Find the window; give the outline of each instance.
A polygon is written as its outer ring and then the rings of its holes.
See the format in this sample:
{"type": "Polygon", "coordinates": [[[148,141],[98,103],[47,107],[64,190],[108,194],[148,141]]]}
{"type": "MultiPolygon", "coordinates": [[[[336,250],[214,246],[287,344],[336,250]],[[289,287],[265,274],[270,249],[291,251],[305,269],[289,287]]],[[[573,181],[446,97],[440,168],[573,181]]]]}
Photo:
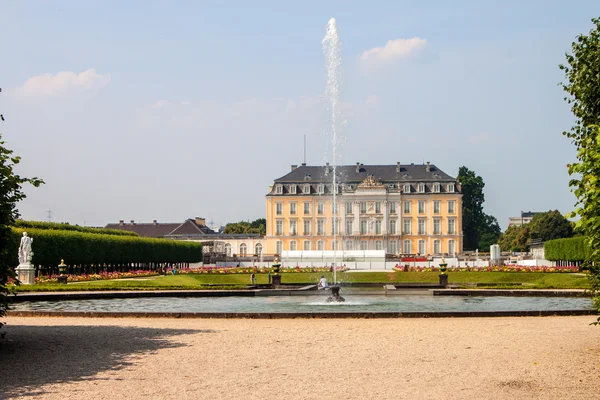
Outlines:
{"type": "Polygon", "coordinates": [[[377,213],[381,213],[381,202],[376,202],[375,205],[375,212],[377,213]]]}
{"type": "Polygon", "coordinates": [[[455,256],[456,249],[455,240],[452,240],[452,239],[448,241],[448,253],[453,256],[454,254],[455,256]]]}
{"type": "Polygon", "coordinates": [[[297,235],[297,221],[295,220],[290,220],[290,234],[293,235],[297,235]]]}
{"type": "Polygon", "coordinates": [[[339,214],[338,213],[338,204],[336,203],[332,203],[332,213],[335,215],[339,214]]]}
{"type": "Polygon", "coordinates": [[[317,248],[319,251],[323,251],[324,249],[324,242],[323,240],[319,240],[317,243],[317,248]]]}
{"type": "Polygon", "coordinates": [[[404,243],[403,249],[403,253],[406,254],[411,254],[411,240],[404,240],[403,245],[404,243]]]}
{"type": "Polygon", "coordinates": [[[425,201],[419,201],[418,204],[418,213],[421,214],[425,214],[425,201]]]}
{"type": "Polygon", "coordinates": [[[352,220],[346,220],[345,223],[345,234],[347,235],[351,235],[352,233],[352,220]]]}
{"type": "Polygon", "coordinates": [[[232,254],[231,249],[231,244],[227,243],[225,245],[225,250],[226,256],[231,257],[232,254]]]}
{"type": "Polygon", "coordinates": [[[317,222],[317,234],[320,235],[324,235],[324,221],[323,219],[319,219],[317,222]]]}
{"type": "Polygon", "coordinates": [[[388,242],[388,253],[391,254],[396,254],[397,252],[397,244],[396,240],[392,240],[388,242]]]}
{"type": "Polygon", "coordinates": [[[277,185],[276,188],[276,194],[283,194],[283,187],[281,185],[277,185]]]}
{"type": "Polygon", "coordinates": [[[304,210],[304,215],[309,215],[310,213],[310,202],[304,202],[303,205],[304,210]]]}
{"type": "Polygon", "coordinates": [[[283,242],[281,241],[277,241],[276,244],[276,252],[279,256],[282,253],[283,249],[283,242]]]}
{"type": "Polygon", "coordinates": [[[324,194],[324,185],[320,184],[318,186],[318,194],[324,194]]]}
{"type": "Polygon", "coordinates": [[[255,246],[255,254],[258,256],[260,256],[262,252],[262,244],[258,243],[255,246]]]}
{"type": "Polygon", "coordinates": [[[390,222],[389,231],[390,234],[395,234],[396,232],[396,222],[395,220],[391,220],[390,222]]]}
{"type": "Polygon", "coordinates": [[[366,213],[367,211],[367,206],[366,202],[360,202],[360,213],[366,213]]]}
{"type": "Polygon", "coordinates": [[[440,254],[441,252],[441,241],[439,240],[434,240],[434,254],[440,254]]]}
{"type": "Polygon", "coordinates": [[[352,203],[350,202],[346,202],[345,205],[345,213],[348,214],[352,214],[352,203]]]}
{"type": "Polygon", "coordinates": [[[448,213],[450,214],[454,214],[455,212],[455,202],[453,199],[452,201],[448,201],[448,213]]]}
{"type": "Polygon", "coordinates": [[[377,240],[375,243],[375,250],[380,250],[384,249],[382,247],[382,242],[381,240],[377,240]]]}
{"type": "Polygon", "coordinates": [[[411,219],[404,219],[403,234],[411,234],[411,219]]]}
{"type": "Polygon", "coordinates": [[[433,221],[433,234],[437,235],[441,234],[441,221],[439,218],[435,218],[433,221]]]}
{"type": "Polygon", "coordinates": [[[360,223],[360,234],[366,234],[367,232],[367,221],[365,220],[361,220],[360,223]]]}
{"type": "Polygon", "coordinates": [[[289,192],[292,194],[296,194],[296,190],[297,186],[295,185],[290,185],[289,188],[289,192]]]}
{"type": "Polygon", "coordinates": [[[351,240],[347,240],[345,243],[345,249],[348,250],[353,250],[353,242],[351,240]]]}
{"type": "Polygon", "coordinates": [[[305,184],[304,186],[303,193],[306,194],[310,194],[310,186],[309,184],[305,184]]]}
{"type": "Polygon", "coordinates": [[[323,215],[324,213],[324,202],[321,201],[317,203],[317,214],[319,215],[323,215]]]}
{"type": "Polygon", "coordinates": [[[283,203],[276,203],[276,215],[282,215],[283,213],[283,203]]]}
{"type": "Polygon", "coordinates": [[[295,202],[291,202],[290,205],[290,214],[292,215],[296,215],[297,211],[297,203],[295,202]]]}
{"type": "Polygon", "coordinates": [[[303,222],[303,231],[305,236],[311,234],[311,221],[307,220],[306,220],[304,221],[303,222]]]}
{"type": "Polygon", "coordinates": [[[281,220],[277,220],[276,223],[276,235],[282,235],[283,233],[283,221],[281,220]]]}
{"type": "Polygon", "coordinates": [[[418,252],[421,256],[422,255],[426,254],[426,249],[425,240],[419,240],[418,243],[418,252]]]}
{"type": "Polygon", "coordinates": [[[405,193],[409,193],[411,192],[411,188],[410,184],[404,184],[403,192],[405,193]]]}
{"type": "Polygon", "coordinates": [[[404,214],[410,214],[411,212],[411,202],[409,201],[404,201],[404,214]]]}
{"type": "Polygon", "coordinates": [[[381,220],[377,220],[375,223],[375,234],[381,234],[382,228],[382,222],[381,220]]]}
{"type": "Polygon", "coordinates": [[[390,208],[389,206],[390,212],[392,214],[396,214],[396,202],[390,202],[389,204],[390,208]]]}
{"type": "Polygon", "coordinates": [[[365,240],[361,240],[360,243],[360,250],[368,250],[368,242],[365,240]]]}
{"type": "Polygon", "coordinates": [[[451,193],[455,191],[455,184],[453,183],[449,183],[447,186],[447,191],[451,193]]]}
{"type": "Polygon", "coordinates": [[[309,241],[304,241],[303,244],[303,250],[308,251],[312,250],[311,249],[311,242],[309,241]]]}
{"type": "Polygon", "coordinates": [[[247,245],[244,243],[243,242],[240,246],[240,255],[242,256],[246,256],[247,254],[247,245]]]}
{"type": "Polygon", "coordinates": [[[426,234],[426,220],[420,218],[418,221],[418,234],[422,235],[426,234]]]}
{"type": "Polygon", "coordinates": [[[333,241],[332,244],[332,249],[334,250],[338,250],[338,241],[333,241]]]}
{"type": "Polygon", "coordinates": [[[440,191],[440,184],[438,183],[434,183],[433,186],[433,192],[435,193],[439,193],[440,191]]]}
{"type": "Polygon", "coordinates": [[[290,251],[296,251],[297,249],[297,242],[295,241],[291,241],[290,244],[290,251]]]}
{"type": "Polygon", "coordinates": [[[452,234],[451,235],[456,233],[455,225],[456,221],[455,219],[449,219],[448,222],[448,234],[452,234]]]}
{"type": "Polygon", "coordinates": [[[420,193],[424,193],[425,191],[425,185],[421,183],[419,185],[418,183],[417,189],[418,187],[418,192],[420,193]]]}
{"type": "Polygon", "coordinates": [[[439,214],[440,212],[440,208],[441,202],[439,201],[434,201],[433,204],[433,213],[435,214],[439,214]]]}
{"type": "Polygon", "coordinates": [[[332,225],[331,230],[332,234],[339,234],[339,228],[340,220],[338,219],[334,219],[336,220],[332,220],[332,225]]]}

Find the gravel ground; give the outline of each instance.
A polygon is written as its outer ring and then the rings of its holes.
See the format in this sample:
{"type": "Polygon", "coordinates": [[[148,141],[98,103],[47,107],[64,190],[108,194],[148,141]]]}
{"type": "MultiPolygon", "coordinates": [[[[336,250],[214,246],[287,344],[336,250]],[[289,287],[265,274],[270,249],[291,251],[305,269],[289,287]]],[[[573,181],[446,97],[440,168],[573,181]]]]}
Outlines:
{"type": "Polygon", "coordinates": [[[6,337],[0,341],[0,398],[81,399],[464,399],[600,399],[600,328],[588,325],[595,317],[463,318],[418,319],[262,320],[187,319],[7,318],[6,337]]]}

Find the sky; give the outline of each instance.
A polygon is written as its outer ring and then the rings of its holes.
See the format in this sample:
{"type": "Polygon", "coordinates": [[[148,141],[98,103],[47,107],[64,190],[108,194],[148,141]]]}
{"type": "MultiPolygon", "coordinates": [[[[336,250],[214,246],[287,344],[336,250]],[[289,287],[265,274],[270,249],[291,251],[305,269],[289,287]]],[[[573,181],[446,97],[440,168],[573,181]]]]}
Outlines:
{"type": "Polygon", "coordinates": [[[326,69],[321,42],[329,19],[336,18],[341,43],[343,79],[340,89],[344,119],[343,144],[338,150],[342,164],[432,163],[453,177],[464,164],[485,180],[485,212],[496,217],[503,228],[522,211],[572,210],[575,203],[566,166],[575,160],[575,147],[561,133],[575,122],[558,84],[564,76],[558,67],[576,36],[592,29],[591,18],[600,16],[598,0],[458,1],[180,1],[0,1],[0,111],[6,120],[0,127],[6,146],[23,158],[16,171],[23,176],[44,178],[46,184],[39,188],[25,187],[27,198],[17,206],[23,218],[95,226],[122,220],[176,222],[198,216],[218,224],[265,217],[265,197],[273,180],[289,172],[291,164],[303,163],[303,141],[306,134],[306,163],[320,166],[330,159],[330,115],[325,97],[326,69]]]}

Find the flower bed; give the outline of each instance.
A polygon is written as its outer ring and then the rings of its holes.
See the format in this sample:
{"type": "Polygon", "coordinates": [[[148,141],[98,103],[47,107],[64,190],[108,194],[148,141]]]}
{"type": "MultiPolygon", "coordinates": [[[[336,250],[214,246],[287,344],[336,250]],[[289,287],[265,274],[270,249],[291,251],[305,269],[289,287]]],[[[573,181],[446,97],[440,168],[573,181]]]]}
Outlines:
{"type": "MultiPolygon", "coordinates": [[[[78,282],[102,280],[129,278],[149,276],[155,276],[159,274],[155,271],[139,270],[138,271],[120,272],[104,272],[93,274],[69,275],[67,281],[70,282],[78,282]]],[[[59,275],[53,275],[49,276],[43,276],[35,278],[35,283],[57,283],[59,275]]]]}
{"type": "MultiPolygon", "coordinates": [[[[447,272],[531,272],[554,273],[574,273],[579,272],[579,266],[530,266],[508,265],[503,266],[471,267],[447,267],[447,272]]],[[[398,264],[392,268],[398,272],[439,272],[439,267],[432,266],[428,267],[403,266],[398,264]]]]}
{"type": "MultiPolygon", "coordinates": [[[[177,270],[177,273],[188,274],[238,274],[265,273],[273,272],[271,268],[263,267],[199,267],[201,268],[185,269],[181,269],[177,270]]],[[[295,266],[297,267],[285,268],[280,268],[280,273],[307,273],[312,272],[317,273],[332,272],[332,267],[305,267],[295,266]]],[[[349,269],[344,266],[339,266],[335,268],[337,272],[347,271],[349,269]]]]}

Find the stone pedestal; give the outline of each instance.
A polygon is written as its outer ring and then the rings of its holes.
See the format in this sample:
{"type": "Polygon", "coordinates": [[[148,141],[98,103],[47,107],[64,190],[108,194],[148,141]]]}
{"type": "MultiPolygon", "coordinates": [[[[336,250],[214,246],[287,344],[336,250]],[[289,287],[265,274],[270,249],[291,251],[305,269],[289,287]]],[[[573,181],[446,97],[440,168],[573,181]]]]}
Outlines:
{"type": "Polygon", "coordinates": [[[272,284],[275,286],[281,285],[281,275],[272,275],[272,284]]]}
{"type": "Polygon", "coordinates": [[[444,286],[444,287],[448,286],[448,275],[444,274],[440,274],[439,277],[439,282],[440,286],[444,286]]]}
{"type": "Polygon", "coordinates": [[[21,284],[30,285],[35,283],[35,267],[31,263],[27,262],[28,263],[21,263],[16,269],[17,276],[21,284]]]}

